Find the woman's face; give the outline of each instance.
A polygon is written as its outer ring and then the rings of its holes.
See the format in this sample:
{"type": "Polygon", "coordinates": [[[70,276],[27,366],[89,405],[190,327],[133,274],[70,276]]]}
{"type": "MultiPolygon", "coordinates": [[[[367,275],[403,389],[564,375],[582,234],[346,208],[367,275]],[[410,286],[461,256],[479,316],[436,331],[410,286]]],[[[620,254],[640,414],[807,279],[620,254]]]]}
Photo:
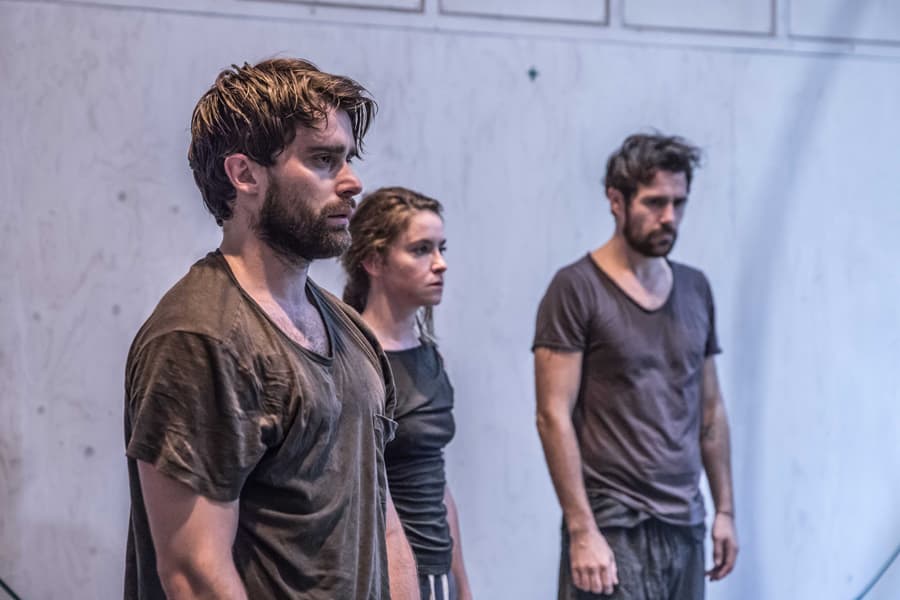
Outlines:
{"type": "Polygon", "coordinates": [[[419,210],[412,215],[406,228],[388,249],[383,261],[380,275],[385,292],[392,303],[399,303],[411,308],[436,305],[440,303],[443,290],[444,276],[447,266],[443,256],[446,246],[443,221],[436,213],[428,210],[419,210]]]}

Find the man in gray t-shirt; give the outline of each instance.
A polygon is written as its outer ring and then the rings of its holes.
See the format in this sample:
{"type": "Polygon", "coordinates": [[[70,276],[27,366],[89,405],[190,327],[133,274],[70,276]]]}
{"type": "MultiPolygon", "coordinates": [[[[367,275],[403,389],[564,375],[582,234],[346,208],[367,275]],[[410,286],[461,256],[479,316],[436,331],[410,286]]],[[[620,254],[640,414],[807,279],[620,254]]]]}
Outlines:
{"type": "Polygon", "coordinates": [[[222,243],[168,292],[136,336],[128,356],[125,387],[125,439],[132,501],[123,598],[146,600],[169,598],[368,600],[419,598],[415,563],[387,489],[383,447],[393,434],[394,390],[388,362],[377,341],[353,310],[323,291],[307,278],[311,261],[339,255],[350,243],[348,224],[362,186],[349,163],[356,156],[375,106],[363,88],[349,78],[329,74],[300,59],[279,58],[224,70],[194,108],[188,159],[205,203],[222,229],[222,243]]]}
{"type": "Polygon", "coordinates": [[[732,571],[738,549],[735,529],[728,426],[713,359],[720,351],[716,335],[713,300],[708,282],[700,271],[668,260],[684,210],[699,151],[680,138],[657,135],[633,135],[608,160],[605,184],[616,228],[609,242],[556,273],[539,307],[534,342],[538,427],[564,519],[559,588],[559,600],[597,597],[601,594],[629,600],[691,600],[704,598],[704,506],[698,486],[702,468],[706,471],[716,508],[712,534],[714,566],[707,574],[716,581],[732,571]]]}

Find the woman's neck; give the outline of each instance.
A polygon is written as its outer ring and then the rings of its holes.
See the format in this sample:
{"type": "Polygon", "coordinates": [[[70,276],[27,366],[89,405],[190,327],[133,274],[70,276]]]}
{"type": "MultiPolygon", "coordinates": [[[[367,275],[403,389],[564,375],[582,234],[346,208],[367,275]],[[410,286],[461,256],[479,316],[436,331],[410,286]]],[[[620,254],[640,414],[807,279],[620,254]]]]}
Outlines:
{"type": "Polygon", "coordinates": [[[384,295],[370,292],[365,308],[361,314],[365,322],[372,329],[382,346],[386,350],[403,350],[415,347],[422,344],[417,333],[416,318],[417,307],[402,307],[388,301],[384,295]]]}

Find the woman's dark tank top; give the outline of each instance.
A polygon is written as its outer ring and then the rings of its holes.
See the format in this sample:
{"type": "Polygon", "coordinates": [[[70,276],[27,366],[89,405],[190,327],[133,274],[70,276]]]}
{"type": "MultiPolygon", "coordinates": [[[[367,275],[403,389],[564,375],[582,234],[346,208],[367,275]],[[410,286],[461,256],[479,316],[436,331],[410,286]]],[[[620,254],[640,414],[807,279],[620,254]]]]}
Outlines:
{"type": "Polygon", "coordinates": [[[442,359],[434,343],[423,342],[420,346],[406,350],[386,352],[395,378],[397,401],[394,418],[398,423],[396,434],[385,450],[385,461],[391,495],[416,559],[420,574],[440,574],[450,571],[453,541],[451,537],[443,498],[446,483],[443,450],[454,436],[455,426],[452,414],[453,390],[443,366],[442,359]]]}

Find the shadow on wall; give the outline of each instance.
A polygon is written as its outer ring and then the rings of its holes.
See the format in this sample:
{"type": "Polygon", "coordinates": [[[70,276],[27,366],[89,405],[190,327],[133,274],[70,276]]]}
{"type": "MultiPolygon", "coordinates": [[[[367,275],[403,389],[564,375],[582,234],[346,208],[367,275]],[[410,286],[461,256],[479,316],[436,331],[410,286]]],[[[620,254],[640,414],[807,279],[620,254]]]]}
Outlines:
{"type": "MultiPolygon", "coordinates": [[[[776,346],[765,325],[767,317],[780,292],[772,287],[772,273],[786,250],[785,243],[789,236],[786,226],[791,220],[789,213],[793,204],[782,199],[794,197],[798,186],[795,171],[796,156],[803,156],[812,143],[813,134],[822,115],[823,102],[818,101],[825,82],[834,77],[838,62],[834,60],[815,60],[798,90],[792,109],[786,112],[782,122],[772,124],[773,130],[782,132],[782,137],[774,145],[767,165],[761,171],[756,190],[751,195],[758,208],[748,229],[748,245],[755,251],[744,253],[739,263],[736,316],[740,343],[736,348],[741,372],[741,396],[749,400],[762,397],[764,376],[763,369],[765,349],[776,346]],[[778,201],[777,212],[766,210],[772,201],[778,201]],[[777,198],[771,193],[775,181],[778,188],[777,198]]],[[[744,573],[755,574],[742,578],[739,598],[753,599],[762,598],[767,587],[762,584],[765,576],[767,561],[760,551],[759,539],[763,530],[753,510],[742,512],[740,525],[744,532],[739,567],[744,573]]],[[[767,435],[762,426],[758,404],[749,401],[734,407],[733,423],[738,417],[748,435],[743,449],[749,449],[740,481],[735,482],[736,488],[747,494],[762,487],[762,468],[752,450],[765,447],[767,435]]],[[[828,30],[856,29],[863,9],[857,2],[842,2],[832,16],[828,30]]]]}

